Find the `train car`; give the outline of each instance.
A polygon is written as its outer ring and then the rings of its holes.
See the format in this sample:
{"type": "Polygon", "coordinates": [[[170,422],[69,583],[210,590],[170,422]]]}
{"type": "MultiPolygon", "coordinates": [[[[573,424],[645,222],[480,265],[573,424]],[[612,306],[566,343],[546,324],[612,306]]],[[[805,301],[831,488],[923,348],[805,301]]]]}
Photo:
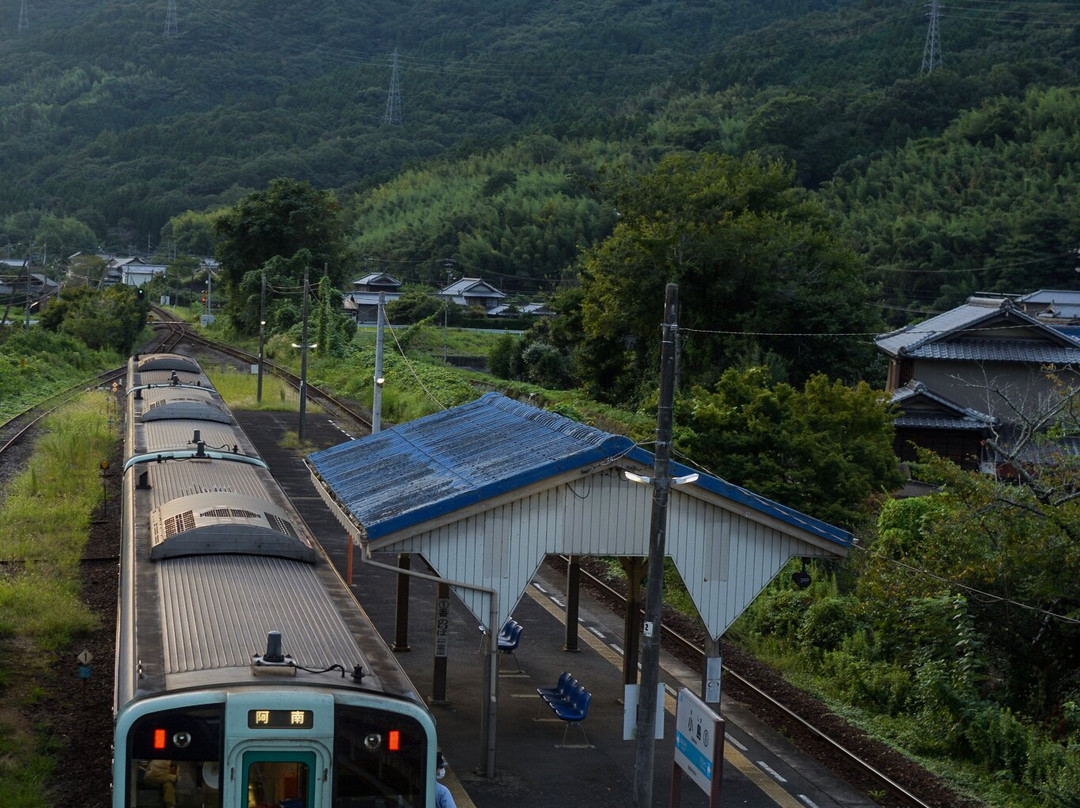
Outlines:
{"type": "Polygon", "coordinates": [[[391,652],[285,496],[197,362],[177,353],[134,356],[128,367],[121,562],[116,667],[113,807],[362,808],[381,806],[434,806],[435,727],[431,716],[391,652]]]}

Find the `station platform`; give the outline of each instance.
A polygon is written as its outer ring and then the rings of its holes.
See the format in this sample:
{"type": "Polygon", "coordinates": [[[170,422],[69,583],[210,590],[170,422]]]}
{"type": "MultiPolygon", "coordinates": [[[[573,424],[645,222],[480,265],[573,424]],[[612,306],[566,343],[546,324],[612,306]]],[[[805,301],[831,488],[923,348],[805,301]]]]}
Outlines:
{"type": "MultiPolygon", "coordinates": [[[[564,580],[555,569],[543,564],[512,615],[524,628],[514,658],[501,654],[495,737],[495,777],[486,777],[482,730],[486,704],[484,639],[477,621],[460,602],[451,597],[445,700],[433,700],[436,584],[415,578],[409,584],[408,650],[397,651],[398,658],[437,720],[440,746],[449,763],[447,782],[459,808],[548,808],[565,805],[586,808],[628,808],[633,802],[635,741],[623,740],[622,621],[582,590],[577,651],[565,651],[564,580]],[[553,687],[562,671],[570,671],[594,696],[581,730],[555,719],[536,693],[536,687],[553,687]]],[[[721,805],[760,808],[869,808],[876,804],[798,751],[737,703],[725,697],[721,712],[727,724],[721,805]]],[[[240,412],[236,415],[307,523],[344,575],[348,574],[347,535],[322,502],[297,451],[280,448],[282,434],[298,430],[296,413],[240,412]]],[[[658,808],[669,805],[673,770],[675,697],[680,687],[700,692],[698,676],[673,658],[662,654],[660,678],[667,691],[664,739],[656,741],[652,804],[658,808]]],[[[397,574],[384,569],[363,565],[357,552],[352,565],[353,592],[389,645],[396,637],[397,574]]],[[[351,437],[325,416],[308,414],[305,439],[323,449],[351,437]]],[[[682,774],[681,805],[691,808],[709,805],[706,796],[682,774]]],[[[412,558],[413,571],[429,572],[421,558],[412,558]]],[[[398,559],[391,555],[376,559],[393,567],[398,559]]]]}

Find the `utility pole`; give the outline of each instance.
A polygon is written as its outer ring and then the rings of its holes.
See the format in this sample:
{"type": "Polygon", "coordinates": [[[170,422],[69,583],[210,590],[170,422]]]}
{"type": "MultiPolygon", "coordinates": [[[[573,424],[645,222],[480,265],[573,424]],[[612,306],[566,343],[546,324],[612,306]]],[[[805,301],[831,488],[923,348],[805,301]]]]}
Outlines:
{"type": "Polygon", "coordinates": [[[21,0],[19,14],[17,31],[21,34],[29,29],[28,8],[28,0],[21,0]]]}
{"type": "Polygon", "coordinates": [[[306,392],[306,380],[308,337],[308,293],[309,279],[308,270],[305,266],[303,284],[303,301],[301,359],[301,378],[299,392],[299,416],[298,439],[302,447],[305,438],[306,392]]]}
{"type": "Polygon", "coordinates": [[[384,381],[383,374],[384,326],[383,312],[385,300],[385,292],[380,291],[377,306],[377,334],[373,388],[372,420],[371,433],[375,434],[379,432],[381,428],[382,389],[384,381]]]}
{"type": "Polygon", "coordinates": [[[444,289],[444,342],[443,364],[446,365],[448,361],[448,314],[450,302],[450,298],[445,295],[446,288],[449,288],[451,281],[451,271],[453,264],[452,259],[446,259],[444,265],[446,269],[447,277],[447,283],[444,289]]]}
{"type": "Polygon", "coordinates": [[[662,595],[668,502],[671,483],[669,472],[673,423],[674,384],[677,348],[678,285],[669,282],[666,287],[664,309],[660,388],[657,422],[653,481],[653,497],[649,541],[648,571],[641,657],[642,669],[636,716],[636,749],[633,790],[635,808],[652,808],[652,792],[654,768],[657,696],[662,610],[662,595]]]}
{"type": "Polygon", "coordinates": [[[263,385],[264,359],[264,335],[266,316],[265,312],[266,300],[266,277],[264,268],[261,274],[260,317],[259,330],[259,358],[257,376],[257,403],[261,403],[262,399],[263,385]]]}
{"type": "Polygon", "coordinates": [[[925,43],[920,74],[929,73],[942,66],[943,60],[939,32],[939,23],[940,11],[939,0],[930,0],[929,17],[929,25],[925,43]]]}
{"type": "Polygon", "coordinates": [[[167,7],[167,11],[164,30],[165,39],[174,38],[178,35],[178,30],[176,6],[176,0],[168,0],[167,7]]]}
{"type": "Polygon", "coordinates": [[[403,121],[401,86],[399,75],[399,68],[398,51],[395,47],[392,57],[392,68],[389,92],[383,121],[383,125],[402,125],[403,121]]]}

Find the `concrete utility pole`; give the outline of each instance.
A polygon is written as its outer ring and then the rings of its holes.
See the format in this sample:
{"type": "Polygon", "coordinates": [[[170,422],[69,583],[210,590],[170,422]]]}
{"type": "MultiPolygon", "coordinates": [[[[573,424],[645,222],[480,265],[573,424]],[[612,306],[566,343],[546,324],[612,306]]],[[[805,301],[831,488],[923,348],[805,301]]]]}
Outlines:
{"type": "Polygon", "coordinates": [[[371,433],[376,435],[381,429],[381,418],[383,374],[384,326],[384,318],[383,314],[385,299],[385,292],[380,291],[377,306],[377,334],[373,386],[373,396],[371,433]]]}
{"type": "Polygon", "coordinates": [[[266,301],[266,281],[265,268],[261,273],[260,319],[259,328],[259,346],[257,380],[257,403],[261,403],[263,390],[264,358],[264,337],[266,317],[265,311],[266,301]]]}
{"type": "Polygon", "coordinates": [[[636,717],[636,749],[633,790],[635,808],[652,808],[652,791],[654,771],[656,716],[662,610],[662,595],[668,502],[671,483],[669,472],[673,423],[674,384],[677,350],[678,285],[669,283],[666,288],[664,309],[660,388],[656,435],[656,449],[654,458],[653,497],[649,539],[648,573],[641,657],[642,670],[636,717]]]}
{"type": "Polygon", "coordinates": [[[306,400],[307,397],[306,382],[308,339],[308,294],[309,282],[308,267],[304,269],[303,289],[302,330],[301,359],[301,379],[299,391],[299,416],[298,439],[302,447],[305,438],[306,400]]]}

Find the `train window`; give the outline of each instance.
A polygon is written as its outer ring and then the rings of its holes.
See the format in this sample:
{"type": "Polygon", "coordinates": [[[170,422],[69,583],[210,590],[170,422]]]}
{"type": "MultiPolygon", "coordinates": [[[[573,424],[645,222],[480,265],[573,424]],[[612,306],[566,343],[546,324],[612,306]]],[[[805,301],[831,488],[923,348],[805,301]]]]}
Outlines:
{"type": "Polygon", "coordinates": [[[336,710],[334,754],[334,808],[383,808],[387,806],[421,806],[425,804],[427,744],[425,730],[415,719],[401,714],[360,707],[339,705],[336,710]]]}
{"type": "Polygon", "coordinates": [[[126,804],[130,806],[161,805],[183,808],[199,808],[219,805],[222,709],[219,705],[153,713],[142,717],[134,723],[128,735],[128,750],[129,772],[126,804]]]}
{"type": "Polygon", "coordinates": [[[311,752],[288,752],[282,753],[252,752],[244,754],[244,780],[243,787],[247,795],[247,808],[309,808],[314,802],[313,790],[314,784],[311,774],[315,766],[315,754],[311,752]]]}

